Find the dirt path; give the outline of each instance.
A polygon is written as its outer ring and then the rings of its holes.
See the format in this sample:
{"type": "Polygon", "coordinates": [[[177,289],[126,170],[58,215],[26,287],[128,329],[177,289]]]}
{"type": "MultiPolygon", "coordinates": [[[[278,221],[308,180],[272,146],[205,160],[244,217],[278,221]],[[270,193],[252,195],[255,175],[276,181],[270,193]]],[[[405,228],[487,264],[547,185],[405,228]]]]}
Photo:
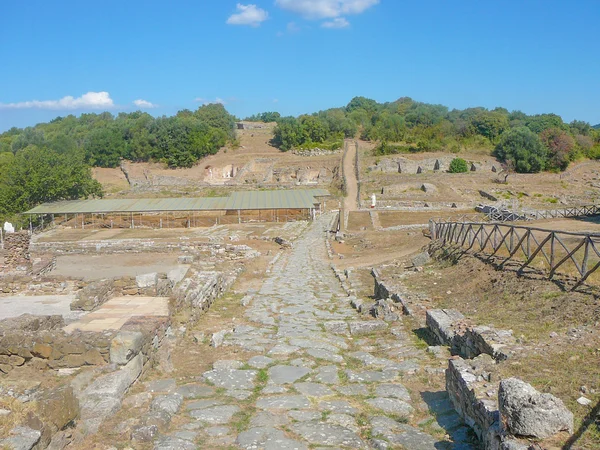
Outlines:
{"type": "Polygon", "coordinates": [[[345,141],[345,145],[348,145],[348,150],[344,153],[343,164],[343,168],[346,179],[346,196],[344,200],[345,223],[345,227],[347,227],[347,217],[349,212],[358,210],[357,201],[358,185],[355,168],[356,151],[355,141],[345,141]]]}

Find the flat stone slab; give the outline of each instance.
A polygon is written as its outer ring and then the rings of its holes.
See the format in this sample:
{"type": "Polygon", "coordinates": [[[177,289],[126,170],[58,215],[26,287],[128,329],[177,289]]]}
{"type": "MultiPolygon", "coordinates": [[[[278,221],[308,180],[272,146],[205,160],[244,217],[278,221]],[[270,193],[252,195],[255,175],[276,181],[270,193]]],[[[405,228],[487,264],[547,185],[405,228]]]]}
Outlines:
{"type": "Polygon", "coordinates": [[[154,450],[196,450],[196,445],[191,441],[172,436],[166,436],[161,438],[156,442],[154,446],[154,450]]]}
{"type": "Polygon", "coordinates": [[[339,384],[338,370],[337,366],[324,366],[317,369],[316,374],[312,378],[313,380],[321,383],[330,384],[339,384]]]}
{"type": "Polygon", "coordinates": [[[366,448],[365,444],[357,434],[346,428],[332,424],[310,421],[312,422],[303,422],[292,424],[290,427],[293,432],[301,436],[311,444],[315,445],[338,446],[342,446],[352,448],[366,448]]]}
{"type": "Polygon", "coordinates": [[[253,416],[250,422],[250,428],[257,427],[282,426],[289,424],[289,420],[287,416],[282,414],[277,414],[267,411],[260,411],[253,416]]]}
{"type": "Polygon", "coordinates": [[[183,396],[184,399],[189,399],[209,397],[215,394],[215,389],[212,387],[203,385],[195,384],[187,384],[179,387],[176,392],[183,396]]]}
{"type": "Polygon", "coordinates": [[[329,401],[324,401],[320,402],[318,406],[319,410],[324,411],[330,411],[336,413],[353,415],[358,413],[358,409],[352,406],[349,402],[342,400],[333,400],[329,401]]]}
{"type": "Polygon", "coordinates": [[[231,432],[230,428],[222,426],[212,426],[214,427],[209,427],[204,430],[206,434],[212,437],[218,437],[227,435],[231,432]]]}
{"type": "Polygon", "coordinates": [[[333,395],[335,393],[328,387],[323,385],[323,384],[307,382],[303,382],[299,383],[295,383],[294,388],[300,393],[310,397],[321,397],[333,395]]]}
{"type": "Polygon", "coordinates": [[[388,326],[387,322],[374,320],[373,321],[349,322],[350,331],[351,335],[364,335],[371,334],[375,332],[385,330],[388,326]]]}
{"type": "Polygon", "coordinates": [[[379,398],[369,399],[365,402],[373,407],[381,410],[387,413],[398,414],[398,415],[407,416],[411,415],[414,410],[414,408],[403,400],[392,398],[387,398],[377,397],[379,398]]]}
{"type": "Polygon", "coordinates": [[[286,384],[293,383],[299,379],[309,374],[311,370],[304,367],[292,366],[278,365],[280,366],[275,366],[268,369],[268,373],[270,381],[275,384],[286,384]]]}
{"type": "Polygon", "coordinates": [[[383,384],[376,386],[375,390],[375,394],[379,397],[394,398],[402,400],[407,401],[407,402],[411,400],[409,391],[401,384],[395,383],[397,384],[383,384]]]}
{"type": "Polygon", "coordinates": [[[239,407],[234,405],[219,405],[221,406],[216,406],[200,409],[190,411],[190,415],[199,421],[210,424],[216,425],[225,424],[231,421],[232,416],[241,410],[239,407]]]}
{"type": "Polygon", "coordinates": [[[213,363],[213,369],[217,370],[222,369],[240,369],[245,364],[240,361],[234,360],[218,360],[213,363]]]}
{"type": "Polygon", "coordinates": [[[271,358],[264,356],[254,356],[248,360],[248,365],[254,368],[259,369],[265,368],[272,364],[275,360],[271,358]]]}
{"type": "Polygon", "coordinates": [[[268,355],[275,356],[286,356],[295,353],[299,350],[299,347],[283,344],[279,344],[275,346],[268,352],[268,355]]]}
{"type": "Polygon", "coordinates": [[[343,386],[339,386],[335,387],[338,392],[345,396],[365,396],[369,395],[369,391],[367,386],[361,385],[347,385],[343,386]]]}
{"type": "Polygon", "coordinates": [[[280,396],[262,397],[257,400],[256,406],[261,409],[299,409],[308,408],[310,404],[309,400],[305,397],[301,395],[282,395],[280,396]]]}
{"type": "Polygon", "coordinates": [[[173,415],[177,413],[181,407],[183,402],[183,397],[181,394],[174,393],[170,394],[157,396],[152,402],[151,405],[151,409],[155,411],[163,411],[173,415]]]}
{"type": "Polygon", "coordinates": [[[396,371],[371,371],[355,372],[351,370],[345,370],[349,382],[379,382],[390,381],[396,378],[400,374],[396,371]]]}
{"type": "Polygon", "coordinates": [[[322,412],[314,410],[293,410],[288,412],[288,416],[292,419],[299,422],[304,422],[318,420],[322,419],[322,412]]]}
{"type": "Polygon", "coordinates": [[[330,333],[339,334],[347,334],[349,330],[348,325],[345,321],[328,321],[323,324],[326,331],[330,333]]]}
{"type": "Polygon", "coordinates": [[[287,438],[282,431],[271,427],[253,427],[239,434],[235,442],[243,449],[251,450],[251,449],[280,450],[309,450],[306,444],[287,438]]]}
{"type": "Polygon", "coordinates": [[[212,406],[221,405],[223,404],[223,401],[216,399],[208,399],[204,400],[198,400],[187,404],[186,407],[187,410],[191,410],[204,409],[212,406]]]}
{"type": "Polygon", "coordinates": [[[146,390],[153,393],[158,392],[170,392],[174,391],[177,387],[176,380],[174,379],[159,379],[161,380],[156,380],[145,383],[146,390]]]}
{"type": "Polygon", "coordinates": [[[204,379],[211,383],[215,386],[227,389],[240,389],[245,390],[254,388],[254,380],[258,372],[254,370],[220,369],[216,369],[204,373],[203,375],[204,379]]]}
{"type": "Polygon", "coordinates": [[[339,363],[343,362],[343,358],[341,355],[331,352],[327,350],[319,349],[311,349],[306,349],[306,353],[312,357],[335,363],[339,363]]]}

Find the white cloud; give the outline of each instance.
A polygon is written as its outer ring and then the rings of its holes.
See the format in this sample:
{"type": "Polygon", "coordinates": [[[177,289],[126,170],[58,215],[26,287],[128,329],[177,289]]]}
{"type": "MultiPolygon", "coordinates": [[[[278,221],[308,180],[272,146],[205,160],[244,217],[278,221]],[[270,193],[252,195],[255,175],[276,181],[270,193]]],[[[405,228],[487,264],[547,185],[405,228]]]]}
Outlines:
{"type": "Polygon", "coordinates": [[[158,105],[152,103],[148,101],[142,99],[138,99],[133,102],[137,107],[145,109],[148,109],[157,107],[158,105]]]}
{"type": "Polygon", "coordinates": [[[380,0],[276,0],[276,4],[283,9],[299,14],[308,19],[332,19],[347,15],[360,14],[366,10],[378,4],[380,0]]]}
{"type": "Polygon", "coordinates": [[[324,28],[335,29],[340,29],[348,27],[350,24],[346,19],[342,17],[343,18],[336,18],[330,21],[323,22],[321,26],[324,28]]]}
{"type": "Polygon", "coordinates": [[[227,19],[226,23],[230,25],[248,25],[254,27],[258,27],[263,22],[268,19],[268,12],[262,9],[253,4],[243,5],[238,3],[236,7],[237,9],[237,13],[233,14],[227,19]]]}
{"type": "Polygon", "coordinates": [[[300,32],[301,31],[301,27],[299,26],[294,22],[289,22],[286,27],[287,32],[291,34],[294,33],[300,32]]]}
{"type": "Polygon", "coordinates": [[[48,100],[42,101],[36,100],[13,103],[0,103],[0,109],[38,109],[61,110],[90,109],[108,109],[116,107],[108,92],[88,92],[80,97],[66,96],[58,100],[48,100]]]}
{"type": "Polygon", "coordinates": [[[219,97],[217,97],[213,100],[205,99],[207,98],[198,97],[194,99],[194,101],[202,103],[203,105],[214,104],[219,104],[226,105],[227,102],[223,99],[219,97]]]}

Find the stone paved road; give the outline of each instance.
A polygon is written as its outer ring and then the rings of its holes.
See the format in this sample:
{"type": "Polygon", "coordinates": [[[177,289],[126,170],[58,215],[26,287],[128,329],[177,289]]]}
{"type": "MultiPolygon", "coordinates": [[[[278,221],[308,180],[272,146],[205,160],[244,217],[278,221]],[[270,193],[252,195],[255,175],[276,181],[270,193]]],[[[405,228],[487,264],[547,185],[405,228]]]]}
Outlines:
{"type": "MultiPolygon", "coordinates": [[[[279,449],[361,448],[423,450],[471,448],[467,443],[454,444],[444,439],[444,432],[431,435],[410,424],[415,402],[422,401],[419,393],[411,393],[402,383],[403,377],[417,376],[427,358],[424,352],[413,347],[401,323],[387,324],[359,316],[351,307],[327,261],[324,242],[325,217],[316,222],[273,267],[259,292],[255,294],[246,309],[246,316],[253,325],[238,326],[232,333],[226,334],[222,345],[239,347],[262,355],[241,361],[223,360],[215,362],[213,369],[199,375],[199,383],[177,387],[172,379],[155,382],[157,389],[167,392],[154,398],[151,408],[155,416],[173,416],[171,431],[166,435],[156,435],[156,427],[139,427],[135,432],[145,439],[152,435],[157,450],[206,448],[279,449]],[[384,330],[372,331],[374,322],[384,326],[384,330]]],[[[450,423],[451,434],[467,436],[466,430],[457,420],[443,392],[432,398],[442,419],[450,423]]]]}

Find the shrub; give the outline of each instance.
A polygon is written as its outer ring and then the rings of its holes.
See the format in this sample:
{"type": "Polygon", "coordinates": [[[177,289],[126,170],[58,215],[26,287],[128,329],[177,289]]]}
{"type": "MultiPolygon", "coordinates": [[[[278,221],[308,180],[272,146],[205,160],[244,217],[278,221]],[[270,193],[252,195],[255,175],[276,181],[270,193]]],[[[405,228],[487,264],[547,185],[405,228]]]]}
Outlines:
{"type": "Polygon", "coordinates": [[[464,159],[460,158],[456,158],[451,161],[449,168],[449,172],[452,173],[464,173],[468,172],[468,165],[466,161],[464,159]]]}

